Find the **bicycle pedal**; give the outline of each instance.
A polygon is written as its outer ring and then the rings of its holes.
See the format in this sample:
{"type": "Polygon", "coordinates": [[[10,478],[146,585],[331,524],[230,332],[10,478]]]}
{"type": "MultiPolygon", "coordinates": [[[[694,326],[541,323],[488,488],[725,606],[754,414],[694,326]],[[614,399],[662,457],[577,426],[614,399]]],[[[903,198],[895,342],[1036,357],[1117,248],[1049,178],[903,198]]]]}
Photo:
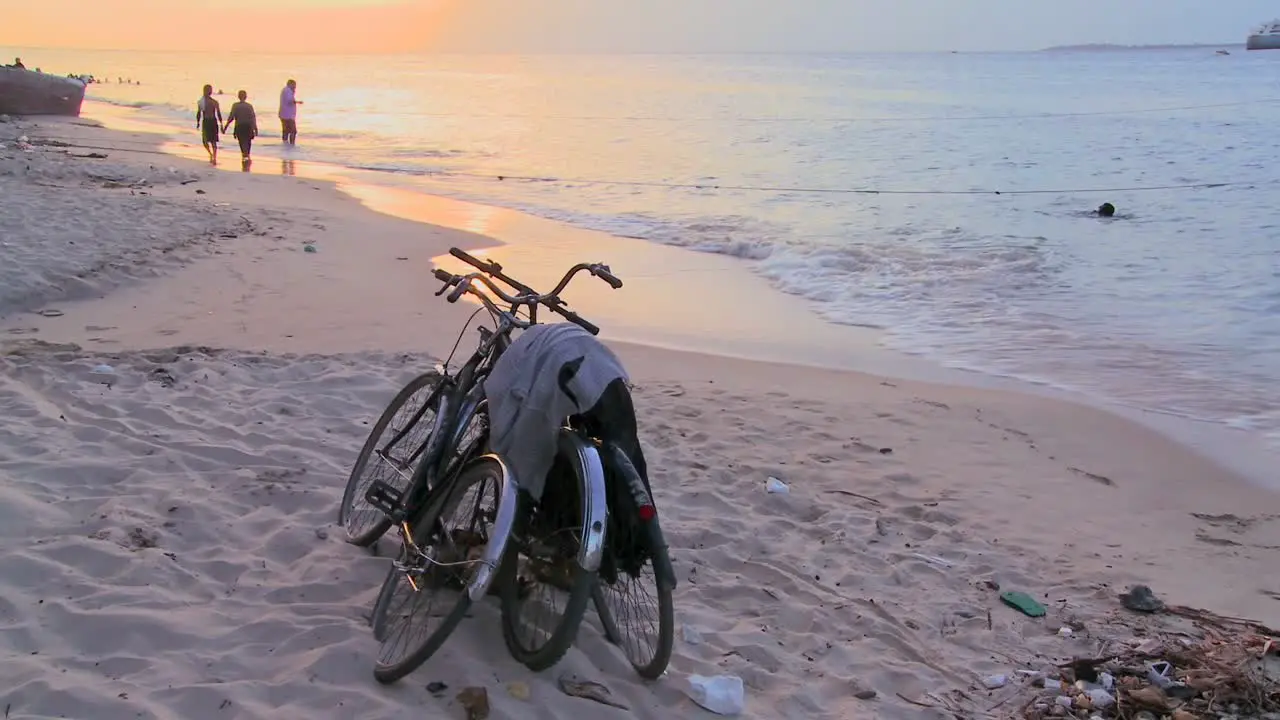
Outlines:
{"type": "Polygon", "coordinates": [[[404,492],[390,484],[380,480],[375,480],[365,494],[365,500],[372,506],[389,516],[393,516],[399,511],[404,492]]]}

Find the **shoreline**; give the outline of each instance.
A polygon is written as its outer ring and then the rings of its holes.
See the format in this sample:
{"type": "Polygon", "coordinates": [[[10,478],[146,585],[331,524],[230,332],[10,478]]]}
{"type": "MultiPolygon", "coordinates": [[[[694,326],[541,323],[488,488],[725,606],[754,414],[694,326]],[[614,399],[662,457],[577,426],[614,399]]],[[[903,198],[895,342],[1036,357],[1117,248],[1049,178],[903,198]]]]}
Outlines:
{"type": "MultiPolygon", "coordinates": [[[[585,706],[559,692],[555,679],[565,671],[604,683],[631,707],[617,717],[702,718],[682,689],[689,674],[732,674],[746,681],[748,718],[919,717],[909,699],[934,690],[973,693],[976,712],[995,702],[980,684],[985,675],[1045,668],[1113,641],[1127,622],[1114,597],[1129,584],[1147,584],[1168,601],[1280,624],[1280,590],[1270,569],[1280,538],[1280,498],[1142,425],[1104,410],[1032,394],[613,342],[635,381],[641,432],[678,577],[677,624],[697,632],[695,644],[679,631],[670,676],[655,684],[641,683],[590,617],[565,661],[552,673],[531,674],[505,655],[492,606],[483,602],[434,659],[396,690],[378,687],[368,675],[374,646],[364,618],[386,564],[342,542],[332,519],[352,459],[385,401],[432,357],[446,356],[474,309],[437,298],[429,270],[448,247],[493,248],[490,237],[378,213],[328,182],[214,170],[181,157],[158,165],[138,144],[94,160],[41,148],[16,160],[0,154],[0,184],[21,194],[31,218],[50,212],[71,192],[99,251],[115,250],[182,216],[169,239],[198,238],[161,265],[159,250],[115,274],[78,277],[81,300],[43,304],[58,315],[14,314],[1,328],[0,377],[0,508],[0,598],[11,625],[0,630],[1,664],[18,714],[222,718],[228,705],[251,718],[342,706],[363,717],[397,717],[408,706],[456,713],[424,685],[488,686],[495,720],[527,717],[531,706],[502,688],[520,681],[551,720],[579,718],[585,706]],[[1026,590],[1050,608],[1045,619],[1023,618],[1002,605],[994,588],[1026,590]],[[790,493],[766,493],[767,478],[782,479],[790,493]],[[42,174],[34,179],[15,169],[27,161],[42,174]],[[1067,639],[1057,629],[1068,624],[1085,628],[1067,639]]],[[[66,226],[28,221],[19,235],[33,274],[63,254],[66,226]]],[[[569,242],[535,260],[516,244],[491,251],[532,284],[583,250],[569,242]]],[[[610,335],[609,309],[601,287],[574,283],[569,300],[610,335]]],[[[613,266],[627,284],[615,297],[624,301],[656,291],[626,272],[632,257],[613,266]]],[[[129,138],[113,130],[66,127],[103,148],[129,138]]]]}
{"type": "MultiPolygon", "coordinates": [[[[509,208],[431,194],[429,190],[378,183],[376,174],[300,158],[290,159],[287,151],[277,159],[282,174],[331,183],[375,212],[415,222],[480,235],[480,241],[466,248],[517,267],[534,286],[552,286],[566,266],[585,259],[614,258],[615,269],[627,268],[628,292],[623,297],[599,288],[576,286],[569,297],[580,296],[609,337],[662,349],[707,353],[728,358],[786,363],[804,367],[846,370],[904,379],[1020,393],[1079,404],[1123,417],[1155,431],[1257,484],[1280,493],[1280,477],[1272,470],[1280,460],[1280,449],[1262,433],[1221,422],[1125,403],[1099,393],[1049,381],[949,365],[942,359],[904,352],[884,345],[885,330],[837,324],[820,317],[810,300],[777,290],[736,257],[695,251],[575,226],[509,208]],[[642,317],[622,306],[636,303],[636,284],[642,285],[639,301],[654,309],[642,317]]],[[[97,101],[85,101],[108,127],[172,135],[165,126],[131,117],[139,110],[97,101]]],[[[165,140],[159,149],[178,157],[196,161],[204,153],[198,146],[165,140]]],[[[445,254],[434,259],[436,264],[460,272],[461,264],[445,254]]],[[[238,169],[225,163],[218,169],[234,172],[238,169]]]]}

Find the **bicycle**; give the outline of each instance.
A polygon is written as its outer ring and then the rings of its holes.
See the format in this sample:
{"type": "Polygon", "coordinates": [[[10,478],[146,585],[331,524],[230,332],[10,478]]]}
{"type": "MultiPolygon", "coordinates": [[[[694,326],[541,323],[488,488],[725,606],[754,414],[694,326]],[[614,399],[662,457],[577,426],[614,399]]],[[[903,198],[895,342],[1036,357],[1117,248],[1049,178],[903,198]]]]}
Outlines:
{"type": "Polygon", "coordinates": [[[473,603],[488,593],[495,580],[501,597],[504,641],[515,658],[536,671],[555,665],[573,643],[589,599],[594,602],[609,641],[623,645],[630,662],[643,677],[656,677],[666,670],[673,642],[673,603],[674,577],[648,487],[623,452],[591,435],[582,418],[572,419],[560,430],[558,456],[568,470],[547,481],[554,501],[537,503],[518,490],[503,459],[484,451],[487,440],[487,414],[482,380],[510,344],[512,331],[536,325],[538,306],[546,307],[596,335],[600,329],[571,311],[558,295],[584,269],[618,289],[622,283],[604,265],[579,264],[570,269],[550,293],[540,294],[505,275],[497,262],[483,262],[454,247],[450,254],[480,270],[461,277],[437,268],[434,274],[452,303],[469,293],[478,297],[495,322],[496,330],[479,327],[480,345],[456,375],[448,374],[448,362],[412,380],[391,402],[372,430],[352,470],[338,515],[352,543],[371,546],[393,525],[398,527],[402,547],[381,588],[374,610],[374,635],[383,645],[374,673],[379,682],[394,682],[417,668],[439,649],[473,603]],[[658,593],[658,637],[652,654],[636,658],[609,608],[608,594],[626,579],[637,580],[646,562],[653,567],[658,593]],[[540,582],[549,579],[538,571],[557,565],[567,573],[568,607],[542,644],[522,639],[520,617],[533,585],[519,583],[521,555],[540,582]],[[460,593],[440,627],[403,647],[388,638],[398,625],[411,627],[423,599],[445,588],[460,593]],[[421,404],[409,413],[409,422],[383,444],[382,437],[413,398],[426,391],[421,404]],[[443,520],[448,510],[472,508],[466,527],[447,529],[443,520]],[[407,588],[411,610],[392,612],[396,592],[407,588]],[[622,546],[630,518],[638,519],[643,532],[631,533],[629,549],[622,546]],[[360,481],[374,458],[373,470],[390,470],[384,478],[360,481]],[[567,508],[577,517],[576,532],[561,524],[567,508]],[[597,583],[597,573],[606,559],[607,590],[597,583]],[[476,283],[498,296],[510,309],[500,308],[476,283]],[[481,496],[464,504],[461,496],[478,487],[481,496]],[[502,291],[490,277],[517,289],[515,296],[502,291]],[[610,529],[620,538],[614,543],[605,542],[610,529]],[[546,530],[557,542],[541,542],[546,530]],[[356,521],[376,514],[373,523],[356,521]],[[369,508],[356,508],[362,498],[369,508]]]}

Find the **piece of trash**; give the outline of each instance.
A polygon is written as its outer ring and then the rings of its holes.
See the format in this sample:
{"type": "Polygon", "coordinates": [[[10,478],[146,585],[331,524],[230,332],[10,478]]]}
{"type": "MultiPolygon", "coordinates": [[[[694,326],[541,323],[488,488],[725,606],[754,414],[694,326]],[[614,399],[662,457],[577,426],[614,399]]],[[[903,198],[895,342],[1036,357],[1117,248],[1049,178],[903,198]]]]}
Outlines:
{"type": "Polygon", "coordinates": [[[711,676],[692,675],[688,678],[689,686],[689,695],[697,704],[714,713],[722,715],[738,715],[745,709],[745,689],[743,681],[740,677],[727,675],[711,676]]]}
{"type": "Polygon", "coordinates": [[[1147,676],[1148,680],[1151,684],[1161,688],[1166,688],[1175,681],[1170,677],[1173,669],[1172,665],[1166,661],[1155,662],[1147,663],[1147,676]]]}
{"type": "Polygon", "coordinates": [[[885,447],[878,450],[880,454],[888,455],[894,453],[892,448],[885,447]]]}
{"type": "Polygon", "coordinates": [[[1108,692],[1104,689],[1099,688],[1087,691],[1087,696],[1093,708],[1098,709],[1105,709],[1110,707],[1115,704],[1115,698],[1108,692]]]}
{"type": "Polygon", "coordinates": [[[467,713],[467,720],[484,720],[489,717],[490,709],[487,691],[484,687],[468,687],[459,692],[456,698],[467,713]]]}
{"type": "Polygon", "coordinates": [[[1043,678],[1042,687],[1046,689],[1057,690],[1062,688],[1062,682],[1056,678],[1047,678],[1043,678]]]}
{"type": "Polygon", "coordinates": [[[938,565],[943,567],[950,568],[954,566],[951,562],[939,557],[927,555],[920,553],[912,553],[912,556],[932,564],[938,565]]]}
{"type": "Polygon", "coordinates": [[[329,536],[326,528],[321,527],[316,529],[315,532],[316,537],[321,540],[327,540],[329,536]]]}
{"type": "Polygon", "coordinates": [[[1147,686],[1127,691],[1125,696],[1127,705],[1130,701],[1134,704],[1162,711],[1166,710],[1169,704],[1164,693],[1160,689],[1147,686]]]}
{"type": "Polygon", "coordinates": [[[1068,709],[1072,708],[1073,704],[1073,700],[1070,696],[1060,695],[1055,698],[1055,703],[1058,705],[1068,709]]]}
{"type": "Polygon", "coordinates": [[[998,689],[1005,686],[1008,682],[1008,676],[1004,674],[996,674],[983,678],[983,685],[988,689],[998,689]]]}
{"type": "Polygon", "coordinates": [[[426,687],[427,691],[437,697],[448,689],[448,684],[441,682],[436,681],[429,683],[426,687]]]}
{"type": "Polygon", "coordinates": [[[1115,677],[1111,674],[1107,672],[1099,673],[1099,683],[1103,689],[1110,691],[1115,688],[1115,677]]]}
{"type": "Polygon", "coordinates": [[[44,309],[37,312],[39,315],[50,318],[63,316],[64,313],[60,310],[50,308],[48,309],[44,309]]]}
{"type": "Polygon", "coordinates": [[[169,167],[167,171],[171,174],[176,174],[179,170],[175,167],[169,167]]]}
{"type": "Polygon", "coordinates": [[[215,202],[213,207],[228,207],[232,204],[228,202],[215,202]]]}
{"type": "Polygon", "coordinates": [[[1039,603],[1026,593],[1019,591],[1007,591],[1000,594],[1000,598],[1003,603],[1020,611],[1030,617],[1043,617],[1046,613],[1044,606],[1039,603]]]}
{"type": "Polygon", "coordinates": [[[1161,655],[1164,650],[1164,645],[1159,639],[1148,639],[1139,643],[1135,649],[1135,653],[1149,657],[1161,655]]]}
{"type": "Polygon", "coordinates": [[[625,704],[613,698],[610,690],[602,684],[596,682],[579,680],[575,675],[565,674],[558,679],[559,688],[567,695],[587,699],[602,704],[625,710],[629,709],[625,704]]]}
{"type": "Polygon", "coordinates": [[[773,477],[769,477],[766,486],[767,492],[773,494],[789,494],[789,487],[777,478],[773,477]]]}
{"type": "Polygon", "coordinates": [[[200,189],[196,189],[194,194],[201,194],[199,195],[207,194],[206,190],[200,189]]]}
{"type": "Polygon", "coordinates": [[[27,135],[23,135],[18,138],[17,142],[22,144],[26,144],[29,143],[29,139],[27,135]]]}
{"type": "Polygon", "coordinates": [[[702,635],[697,629],[685,623],[681,629],[682,638],[688,645],[698,645],[702,643],[702,635]]]}
{"type": "Polygon", "coordinates": [[[115,370],[112,366],[105,364],[99,364],[94,367],[91,372],[94,374],[103,375],[114,375],[115,370]]]}
{"type": "Polygon", "coordinates": [[[1137,585],[1131,587],[1127,592],[1119,596],[1120,601],[1123,607],[1137,612],[1152,613],[1164,610],[1164,603],[1158,599],[1150,588],[1144,585],[1137,585]]]}
{"type": "Polygon", "coordinates": [[[530,697],[531,693],[530,687],[527,683],[520,681],[512,681],[506,685],[507,692],[510,696],[519,700],[527,701],[530,697]]]}
{"type": "Polygon", "coordinates": [[[871,700],[877,698],[877,691],[870,689],[863,689],[855,692],[853,696],[857,699],[862,700],[871,700]]]}
{"type": "Polygon", "coordinates": [[[1059,636],[1069,638],[1073,636],[1073,632],[1071,628],[1066,626],[1060,627],[1057,633],[1059,636]]]}
{"type": "Polygon", "coordinates": [[[308,243],[304,245],[304,252],[309,253],[317,253],[317,248],[313,245],[308,243]]]}

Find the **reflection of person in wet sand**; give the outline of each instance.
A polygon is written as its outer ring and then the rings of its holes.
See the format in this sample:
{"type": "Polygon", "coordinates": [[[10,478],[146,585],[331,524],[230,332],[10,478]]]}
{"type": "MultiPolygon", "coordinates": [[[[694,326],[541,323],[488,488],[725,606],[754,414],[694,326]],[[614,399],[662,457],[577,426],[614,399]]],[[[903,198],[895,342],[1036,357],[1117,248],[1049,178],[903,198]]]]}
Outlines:
{"type": "Polygon", "coordinates": [[[210,156],[211,164],[216,164],[217,158],[220,125],[222,121],[222,116],[218,102],[213,97],[213,89],[211,85],[204,85],[202,98],[198,101],[196,117],[196,125],[202,132],[202,144],[210,156]]]}
{"type": "Polygon", "coordinates": [[[232,105],[222,129],[224,134],[234,120],[235,128],[232,135],[237,139],[242,155],[242,162],[246,167],[251,161],[251,149],[253,140],[258,134],[255,111],[252,105],[247,102],[247,92],[241,89],[238,93],[238,101],[232,105]]]}
{"type": "Polygon", "coordinates": [[[293,176],[296,175],[296,170],[295,161],[286,159],[281,159],[281,175],[293,176]]]}

